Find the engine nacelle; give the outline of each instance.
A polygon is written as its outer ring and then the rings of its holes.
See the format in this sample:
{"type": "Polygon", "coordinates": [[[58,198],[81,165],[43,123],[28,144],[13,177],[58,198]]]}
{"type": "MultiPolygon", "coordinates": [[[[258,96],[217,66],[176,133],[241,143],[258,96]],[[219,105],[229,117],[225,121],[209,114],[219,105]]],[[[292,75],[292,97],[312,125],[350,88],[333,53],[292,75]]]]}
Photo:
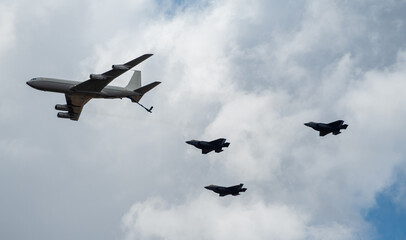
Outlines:
{"type": "Polygon", "coordinates": [[[69,113],[64,112],[58,112],[57,117],[60,118],[69,118],[70,120],[71,116],[69,113]]]}
{"type": "Polygon", "coordinates": [[[112,65],[112,69],[117,70],[129,70],[130,68],[128,66],[124,65],[112,65]]]}
{"type": "Polygon", "coordinates": [[[65,111],[69,111],[70,109],[70,107],[68,105],[64,104],[56,104],[55,107],[56,110],[65,111]]]}
{"type": "Polygon", "coordinates": [[[90,79],[101,80],[103,80],[107,78],[107,77],[101,74],[90,74],[90,79]]]}

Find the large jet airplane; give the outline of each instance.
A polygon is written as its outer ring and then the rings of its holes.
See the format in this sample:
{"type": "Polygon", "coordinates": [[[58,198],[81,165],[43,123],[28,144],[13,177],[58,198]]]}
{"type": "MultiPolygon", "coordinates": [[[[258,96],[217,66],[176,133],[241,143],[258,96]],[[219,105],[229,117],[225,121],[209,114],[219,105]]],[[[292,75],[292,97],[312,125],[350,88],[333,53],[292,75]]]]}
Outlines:
{"type": "Polygon", "coordinates": [[[194,140],[186,141],[186,143],[194,146],[199,149],[202,149],[202,154],[206,154],[214,150],[214,151],[218,153],[223,151],[222,149],[223,147],[227,147],[231,144],[230,143],[225,141],[227,140],[223,138],[218,138],[220,139],[214,140],[209,142],[203,141],[194,140]]]}
{"type": "Polygon", "coordinates": [[[341,129],[345,129],[349,126],[346,124],[345,125],[343,120],[338,120],[330,123],[320,123],[310,122],[303,124],[305,125],[312,128],[317,131],[319,131],[319,136],[324,136],[330,133],[333,133],[333,135],[337,135],[341,133],[340,131],[341,129]]]}
{"type": "Polygon", "coordinates": [[[244,192],[248,189],[246,188],[242,188],[243,186],[242,182],[241,184],[229,187],[225,187],[221,186],[213,185],[206,186],[205,188],[219,194],[220,198],[221,197],[232,194],[234,196],[241,195],[238,193],[243,192],[244,192]]]}
{"type": "Polygon", "coordinates": [[[128,98],[137,103],[149,112],[151,112],[153,106],[148,109],[141,104],[139,102],[143,95],[159,84],[161,82],[154,82],[144,86],[141,86],[141,71],[135,71],[127,86],[126,87],[106,86],[113,80],[148,58],[152,56],[152,54],[145,54],[124,64],[116,65],[112,65],[112,69],[101,74],[90,74],[90,79],[83,82],[41,77],[34,78],[27,82],[28,85],[36,89],[44,91],[56,92],[65,94],[66,104],[58,104],[54,106],[56,110],[65,111],[63,112],[58,112],[57,116],[60,118],[65,118],[76,121],[78,120],[84,105],[93,98],[128,98]]]}

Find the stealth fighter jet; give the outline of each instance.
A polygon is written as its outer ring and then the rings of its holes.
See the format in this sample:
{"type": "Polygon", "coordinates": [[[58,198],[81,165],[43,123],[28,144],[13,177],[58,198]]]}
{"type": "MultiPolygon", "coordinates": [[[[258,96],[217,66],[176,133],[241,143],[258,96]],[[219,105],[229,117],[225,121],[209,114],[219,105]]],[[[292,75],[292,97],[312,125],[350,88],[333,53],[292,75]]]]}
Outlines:
{"type": "Polygon", "coordinates": [[[116,65],[112,65],[112,69],[100,74],[90,74],[89,79],[83,82],[72,81],[68,80],[40,77],[34,78],[27,82],[28,85],[36,89],[44,91],[56,92],[65,94],[66,104],[56,104],[55,109],[64,112],[60,112],[56,115],[60,118],[64,118],[77,121],[85,104],[93,98],[105,98],[109,99],[114,98],[128,98],[133,102],[137,103],[151,113],[152,107],[148,109],[139,103],[140,99],[149,91],[161,82],[153,82],[144,86],[141,86],[141,71],[135,71],[127,86],[123,88],[122,87],[106,86],[113,80],[148,58],[152,56],[152,54],[145,54],[124,64],[116,65]]]}
{"type": "Polygon", "coordinates": [[[345,129],[349,126],[346,124],[345,125],[343,120],[339,120],[329,123],[319,123],[311,122],[303,124],[314,129],[315,130],[320,132],[319,135],[320,136],[324,136],[330,133],[332,133],[335,135],[337,135],[341,133],[340,131],[341,129],[345,129]]]}
{"type": "Polygon", "coordinates": [[[205,188],[219,194],[220,198],[221,197],[228,195],[231,195],[236,196],[241,194],[238,193],[243,192],[244,192],[248,189],[246,188],[242,188],[243,186],[242,182],[241,184],[229,187],[225,187],[221,186],[213,185],[206,186],[205,188]]]}
{"type": "Polygon", "coordinates": [[[197,148],[202,149],[202,154],[206,154],[212,151],[214,151],[218,153],[223,151],[222,149],[223,147],[227,147],[231,144],[230,143],[225,141],[227,140],[223,138],[219,138],[219,139],[211,141],[211,142],[202,141],[194,140],[186,141],[186,143],[194,146],[197,148]]]}

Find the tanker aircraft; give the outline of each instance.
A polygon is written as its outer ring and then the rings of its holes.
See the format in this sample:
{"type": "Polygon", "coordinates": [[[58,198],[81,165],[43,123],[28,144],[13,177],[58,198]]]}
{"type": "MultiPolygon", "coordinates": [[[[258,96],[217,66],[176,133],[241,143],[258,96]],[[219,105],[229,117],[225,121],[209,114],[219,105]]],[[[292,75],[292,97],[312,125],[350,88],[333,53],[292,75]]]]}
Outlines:
{"type": "Polygon", "coordinates": [[[39,77],[30,80],[26,83],[32,87],[39,90],[61,93],[65,93],[66,104],[56,104],[54,109],[65,112],[58,112],[57,117],[78,121],[80,115],[83,107],[87,102],[93,98],[104,98],[108,99],[119,98],[128,98],[133,102],[138,104],[150,113],[153,107],[147,108],[142,105],[139,102],[143,95],[162,82],[153,82],[144,86],[141,86],[141,71],[135,71],[127,86],[126,87],[106,86],[113,80],[148,58],[152,56],[152,54],[145,54],[124,64],[112,65],[112,69],[101,74],[91,74],[88,80],[81,82],[60,79],[39,77]]]}

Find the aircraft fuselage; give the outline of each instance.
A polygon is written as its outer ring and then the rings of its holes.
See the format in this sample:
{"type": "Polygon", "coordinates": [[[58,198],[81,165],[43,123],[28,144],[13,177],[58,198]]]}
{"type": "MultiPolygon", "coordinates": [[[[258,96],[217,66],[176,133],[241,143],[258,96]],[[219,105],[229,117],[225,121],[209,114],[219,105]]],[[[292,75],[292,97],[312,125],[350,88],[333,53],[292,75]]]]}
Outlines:
{"type": "Polygon", "coordinates": [[[34,88],[39,90],[53,92],[69,94],[76,94],[85,95],[94,98],[121,98],[131,96],[138,96],[139,94],[133,91],[130,91],[124,88],[115,86],[106,86],[103,90],[99,92],[81,91],[72,91],[71,88],[82,82],[69,80],[50,78],[45,78],[39,77],[41,78],[34,78],[27,82],[28,85],[34,88]]]}

